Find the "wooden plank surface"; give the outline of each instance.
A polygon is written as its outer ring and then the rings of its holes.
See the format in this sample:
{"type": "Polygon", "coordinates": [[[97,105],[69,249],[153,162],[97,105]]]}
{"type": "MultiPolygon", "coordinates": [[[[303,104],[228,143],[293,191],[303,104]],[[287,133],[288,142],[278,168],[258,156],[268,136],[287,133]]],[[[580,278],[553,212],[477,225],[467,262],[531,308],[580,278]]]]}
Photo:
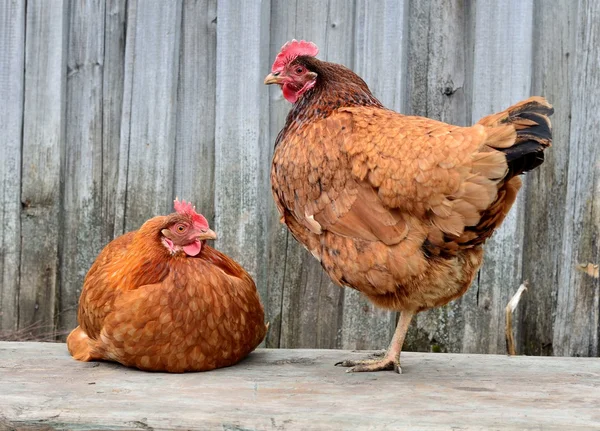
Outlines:
{"type": "Polygon", "coordinates": [[[0,319],[0,330],[10,331],[18,329],[18,302],[20,286],[19,272],[21,243],[20,218],[21,204],[20,200],[21,178],[21,155],[23,116],[24,68],[25,56],[25,2],[3,2],[0,7],[0,74],[0,145],[3,154],[0,160],[0,319]]]}
{"type": "Polygon", "coordinates": [[[19,291],[19,329],[31,328],[30,333],[45,334],[53,332],[58,288],[58,249],[60,241],[61,175],[61,162],[65,148],[66,64],[67,53],[68,5],[66,1],[56,1],[51,4],[43,1],[32,1],[27,3],[26,22],[25,76],[22,152],[25,156],[22,165],[21,200],[23,207],[21,217],[20,284],[28,287],[19,291]]]}
{"type": "Polygon", "coordinates": [[[0,426],[22,429],[62,429],[77,430],[100,429],[276,430],[367,429],[416,429],[589,430],[600,428],[600,360],[588,358],[513,357],[490,355],[403,353],[403,375],[390,372],[348,374],[332,364],[344,358],[365,356],[366,352],[315,350],[260,349],[236,366],[211,372],[183,374],[147,373],[110,363],[80,363],[71,359],[64,344],[18,343],[0,343],[0,382],[3,392],[0,402],[0,426]]]}

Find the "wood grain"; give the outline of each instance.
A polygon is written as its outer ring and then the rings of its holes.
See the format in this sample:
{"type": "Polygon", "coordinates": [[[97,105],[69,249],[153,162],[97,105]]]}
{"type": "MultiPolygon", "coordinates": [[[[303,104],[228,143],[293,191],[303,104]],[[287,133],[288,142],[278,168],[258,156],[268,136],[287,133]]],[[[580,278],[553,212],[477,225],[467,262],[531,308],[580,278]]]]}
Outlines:
{"type": "Polygon", "coordinates": [[[175,162],[175,150],[178,75],[179,71],[180,36],[182,13],[181,1],[169,3],[140,1],[128,3],[128,8],[135,8],[127,25],[127,33],[132,32],[131,43],[126,49],[131,51],[131,63],[126,58],[125,69],[125,87],[124,94],[130,97],[124,102],[121,142],[121,148],[127,151],[127,156],[121,158],[125,174],[119,176],[118,191],[127,190],[124,205],[124,231],[137,229],[143,222],[155,215],[172,213],[173,185],[175,162]],[[128,127],[127,136],[123,136],[123,126],[128,127]]]}
{"type": "Polygon", "coordinates": [[[102,244],[106,244],[112,240],[115,235],[121,235],[123,227],[121,218],[121,225],[115,227],[115,220],[117,212],[117,205],[123,206],[123,202],[117,203],[117,191],[119,175],[119,168],[122,161],[120,154],[122,115],[124,99],[125,50],[127,15],[127,0],[107,0],[105,8],[104,30],[104,52],[102,66],[103,76],[102,89],[103,96],[102,105],[102,229],[102,244]]]}
{"type": "Polygon", "coordinates": [[[19,291],[18,325],[20,329],[31,327],[34,334],[53,332],[58,290],[58,269],[60,234],[61,183],[63,176],[61,163],[65,149],[64,140],[65,136],[66,78],[68,13],[67,1],[52,2],[33,1],[28,3],[26,17],[25,74],[22,150],[23,154],[21,192],[22,211],[21,216],[20,285],[27,287],[19,291]]]}
{"type": "MultiPolygon", "coordinates": [[[[501,110],[529,96],[531,83],[532,27],[533,0],[516,3],[508,8],[505,4],[483,2],[477,3],[475,15],[473,71],[472,121],[474,123],[484,116],[501,110]]],[[[461,350],[465,352],[485,351],[491,353],[505,353],[504,324],[504,309],[513,292],[522,282],[525,194],[522,189],[514,205],[501,227],[485,245],[484,263],[476,283],[472,287],[476,301],[463,309],[464,328],[465,334],[461,350]]]]}
{"type": "Polygon", "coordinates": [[[21,2],[4,2],[0,7],[0,58],[3,66],[0,70],[0,98],[3,102],[0,106],[0,145],[3,155],[0,159],[0,185],[2,192],[0,199],[2,209],[0,215],[0,328],[7,330],[16,330],[18,322],[18,302],[20,286],[19,272],[21,243],[20,203],[21,173],[21,155],[23,116],[24,68],[25,54],[25,5],[21,2]]]}
{"type": "MultiPolygon", "coordinates": [[[[274,323],[267,336],[267,345],[279,347],[311,347],[330,348],[339,346],[344,291],[334,285],[324,273],[320,265],[291,235],[279,221],[279,215],[270,201],[269,226],[271,233],[269,241],[271,263],[268,281],[268,295],[267,304],[268,314],[274,323]]],[[[352,52],[339,50],[341,45],[332,45],[350,37],[353,31],[352,6],[343,11],[343,2],[321,0],[317,2],[299,0],[294,2],[274,2],[271,11],[271,42],[268,65],[263,72],[262,79],[269,71],[273,60],[285,41],[295,38],[314,41],[320,48],[320,58],[326,58],[330,51],[341,62],[351,66],[352,52]]],[[[272,155],[274,140],[284,123],[290,105],[282,96],[279,88],[270,88],[270,136],[269,149],[272,155]]]]}
{"type": "Polygon", "coordinates": [[[388,108],[466,125],[532,94],[546,96],[554,106],[554,144],[541,168],[527,175],[527,184],[504,227],[487,246],[487,259],[479,279],[460,301],[417,316],[406,343],[409,349],[483,353],[504,352],[504,306],[521,281],[530,280],[530,288],[515,311],[515,337],[518,353],[551,355],[599,355],[600,281],[576,269],[577,264],[599,264],[598,167],[596,107],[598,96],[597,4],[588,0],[573,4],[567,0],[490,2],[319,0],[244,2],[206,0],[162,2],[131,0],[94,0],[87,2],[6,1],[0,4],[0,134],[0,202],[0,333],[28,330],[31,325],[45,327],[37,333],[68,330],[74,323],[73,307],[90,261],[105,243],[154,215],[169,213],[175,195],[193,200],[220,236],[216,246],[241,262],[255,278],[271,324],[266,344],[273,347],[382,348],[387,345],[396,316],[374,308],[354,292],[334,286],[311,255],[295,242],[280,223],[272,201],[268,176],[274,141],[290,108],[278,88],[266,88],[261,84],[282,44],[292,38],[313,40],[320,47],[320,58],[340,62],[358,71],[388,108]]]}
{"type": "Polygon", "coordinates": [[[18,343],[0,343],[0,379],[3,383],[3,395],[0,399],[0,427],[27,429],[32,426],[78,430],[100,429],[283,430],[361,429],[380,430],[413,428],[424,429],[582,430],[597,429],[600,421],[597,409],[600,399],[598,388],[600,361],[586,358],[511,357],[496,355],[439,354],[403,352],[403,375],[390,372],[348,374],[332,364],[346,357],[361,358],[368,352],[314,350],[259,349],[236,366],[209,372],[180,374],[148,373],[109,363],[80,363],[70,359],[64,344],[18,343]]]}
{"type": "Polygon", "coordinates": [[[266,297],[266,285],[265,281],[267,267],[264,263],[265,246],[264,241],[266,217],[268,181],[267,177],[269,136],[268,131],[268,118],[266,110],[267,94],[261,78],[268,65],[267,45],[260,42],[268,38],[270,5],[266,2],[245,2],[241,5],[235,0],[217,2],[217,29],[215,131],[215,196],[215,230],[219,236],[215,244],[217,249],[227,254],[242,265],[256,280],[257,287],[262,297],[266,297]]]}
{"type": "MultiPolygon", "coordinates": [[[[473,12],[469,6],[469,1],[449,2],[434,0],[419,2],[410,2],[409,12],[409,21],[421,24],[409,26],[408,53],[410,63],[407,67],[405,113],[413,115],[425,116],[457,125],[467,125],[471,124],[470,111],[470,100],[472,96],[472,88],[468,79],[473,70],[472,60],[468,55],[473,39],[470,30],[470,18],[473,12]]],[[[461,350],[463,335],[463,309],[476,306],[472,294],[468,291],[466,296],[441,308],[426,311],[417,315],[407,335],[406,345],[408,350],[427,351],[431,350],[456,352],[461,350]]]]}
{"type": "Polygon", "coordinates": [[[91,267],[102,245],[102,192],[103,163],[102,156],[103,80],[102,71],[104,52],[104,28],[105,4],[103,0],[84,3],[74,3],[69,11],[69,30],[67,60],[66,130],[64,170],[70,174],[63,178],[62,209],[77,208],[77,211],[62,211],[60,218],[60,232],[59,238],[61,251],[59,258],[60,290],[58,328],[65,336],[77,323],[77,308],[85,273],[77,269],[91,267]]]}
{"type": "MultiPolygon", "coordinates": [[[[373,93],[385,106],[398,111],[402,109],[405,80],[406,45],[402,43],[406,19],[406,1],[385,1],[377,8],[373,8],[365,1],[357,1],[354,28],[354,62],[353,70],[365,80],[373,93]],[[383,74],[382,71],[391,71],[383,74]]],[[[342,314],[341,343],[338,347],[345,349],[359,349],[372,348],[385,349],[389,344],[396,325],[396,313],[377,308],[365,297],[357,291],[345,288],[342,314]]]]}
{"type": "Polygon", "coordinates": [[[557,309],[557,296],[559,292],[558,278],[562,268],[569,271],[568,266],[577,264],[563,260],[563,237],[566,221],[564,211],[568,207],[567,196],[569,185],[567,178],[569,160],[572,95],[572,77],[574,61],[576,27],[572,24],[576,21],[577,9],[565,2],[554,1],[542,8],[540,2],[535,2],[532,80],[532,94],[540,94],[552,101],[555,111],[552,119],[554,144],[552,148],[546,152],[544,164],[538,169],[527,174],[525,225],[523,272],[523,280],[529,280],[531,286],[523,300],[521,327],[519,329],[523,354],[534,355],[553,355],[554,321],[557,309]]]}
{"type": "Polygon", "coordinates": [[[600,16],[600,5],[593,1],[580,1],[578,11],[574,61],[572,72],[571,132],[568,159],[568,186],[562,236],[561,264],[558,276],[557,308],[553,338],[554,355],[583,356],[600,356],[600,280],[577,270],[575,266],[579,263],[599,263],[600,251],[598,245],[598,228],[600,224],[600,153],[596,144],[600,134],[596,112],[600,107],[600,30],[596,24],[600,16]]]}
{"type": "Polygon", "coordinates": [[[214,219],[214,184],[215,146],[214,142],[216,89],[216,42],[217,14],[215,0],[204,0],[195,2],[184,2],[182,13],[181,44],[179,58],[179,67],[176,140],[175,145],[174,194],[195,204],[197,210],[205,216],[211,224],[214,219]]]}

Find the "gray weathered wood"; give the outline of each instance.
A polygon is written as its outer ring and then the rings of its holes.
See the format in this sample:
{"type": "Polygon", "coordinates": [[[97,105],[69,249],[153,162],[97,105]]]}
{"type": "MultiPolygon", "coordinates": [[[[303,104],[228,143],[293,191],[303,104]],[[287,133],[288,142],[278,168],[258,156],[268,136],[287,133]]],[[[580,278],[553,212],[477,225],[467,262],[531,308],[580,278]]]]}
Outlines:
{"type": "Polygon", "coordinates": [[[197,209],[212,223],[214,216],[214,152],[216,57],[216,35],[217,21],[215,0],[205,0],[193,2],[183,2],[181,43],[177,113],[177,125],[174,190],[175,195],[194,203],[197,209]]]}
{"type": "Polygon", "coordinates": [[[598,25],[600,18],[600,4],[595,1],[581,0],[578,6],[576,40],[573,69],[570,140],[568,159],[568,185],[562,237],[562,264],[558,276],[559,288],[553,340],[554,354],[574,356],[600,356],[600,280],[576,270],[575,266],[580,263],[585,264],[589,262],[596,264],[600,261],[600,247],[598,240],[600,221],[600,153],[597,142],[600,138],[600,124],[597,113],[600,108],[600,29],[598,25]]]}
{"type": "MultiPolygon", "coordinates": [[[[124,33],[125,37],[122,72],[123,79],[122,90],[122,103],[120,111],[115,107],[112,111],[111,119],[116,122],[115,114],[120,112],[119,143],[117,162],[116,182],[114,184],[115,195],[114,202],[114,215],[109,218],[113,225],[112,238],[117,237],[125,232],[126,207],[128,187],[129,146],[131,133],[132,109],[132,100],[134,69],[136,32],[135,30],[137,17],[137,0],[126,0],[125,23],[124,33]]],[[[105,208],[110,211],[110,204],[105,204],[105,208]]],[[[112,136],[116,136],[116,130],[112,129],[112,136]]],[[[115,45],[113,37],[112,47],[114,51],[115,45]]]]}
{"type": "Polygon", "coordinates": [[[114,237],[156,215],[170,212],[175,195],[194,201],[221,237],[216,246],[236,258],[254,275],[271,323],[267,346],[295,347],[382,348],[388,343],[395,314],[376,309],[352,290],[334,287],[317,262],[280,225],[272,200],[268,176],[273,144],[290,108],[278,88],[266,88],[261,83],[281,45],[292,38],[313,40],[321,47],[320,58],[345,64],[360,74],[387,107],[409,114],[424,115],[457,124],[468,124],[534,93],[544,95],[554,104],[554,147],[546,151],[546,163],[531,175],[504,227],[487,246],[487,259],[480,277],[464,297],[443,308],[418,315],[405,343],[408,349],[504,353],[504,305],[523,279],[531,282],[515,314],[517,351],[529,354],[599,355],[600,282],[575,269],[577,264],[598,264],[597,164],[595,107],[600,96],[597,92],[597,5],[591,1],[539,0],[497,2],[475,1],[308,0],[247,2],[205,0],[185,1],[94,0],[86,2],[5,1],[0,6],[0,180],[2,184],[0,220],[0,331],[14,331],[41,324],[37,333],[68,330],[75,322],[75,305],[82,279],[99,249],[114,237]]]}
{"type": "MultiPolygon", "coordinates": [[[[405,12],[407,6],[405,1],[384,1],[375,8],[366,1],[358,0],[356,6],[354,29],[354,41],[353,70],[363,78],[377,98],[387,107],[398,111],[402,109],[405,80],[406,57],[404,36],[407,22],[405,12]]],[[[379,349],[386,348],[390,341],[396,324],[396,313],[377,308],[365,297],[355,290],[345,288],[342,314],[341,343],[338,347],[346,349],[379,349]]]]}
{"type": "Polygon", "coordinates": [[[51,4],[43,1],[31,1],[27,3],[26,30],[24,109],[23,132],[23,159],[22,168],[21,201],[23,205],[21,216],[21,240],[20,283],[27,288],[19,290],[19,328],[32,327],[32,332],[43,333],[53,332],[57,295],[58,252],[60,229],[59,216],[61,200],[61,161],[64,150],[65,124],[67,37],[68,7],[66,1],[58,1],[51,4]]]}
{"type": "Polygon", "coordinates": [[[67,68],[67,102],[64,171],[70,174],[63,177],[62,209],[77,208],[77,211],[63,211],[60,218],[60,285],[58,329],[65,334],[77,324],[78,301],[86,271],[79,268],[90,268],[102,246],[102,179],[103,175],[102,150],[103,82],[102,71],[104,51],[104,31],[105,1],[97,0],[84,3],[74,2],[70,8],[67,68]]]}
{"type": "Polygon", "coordinates": [[[266,284],[265,245],[264,240],[266,219],[268,176],[268,136],[267,93],[261,81],[268,62],[268,45],[260,42],[268,39],[270,6],[268,2],[238,2],[231,0],[217,2],[216,98],[215,117],[215,229],[219,237],[216,242],[216,247],[239,262],[256,280],[258,289],[263,298],[266,294],[266,284]]]}
{"type": "Polygon", "coordinates": [[[122,111],[124,103],[125,45],[126,32],[127,0],[107,0],[105,8],[104,33],[103,80],[102,123],[102,220],[102,243],[105,244],[114,238],[115,233],[120,234],[123,228],[122,224],[115,228],[115,219],[117,212],[117,190],[120,161],[120,142],[122,118],[122,111]]]}
{"type": "Polygon", "coordinates": [[[569,159],[572,94],[571,76],[574,70],[575,28],[577,9],[571,3],[560,1],[544,2],[544,8],[539,0],[535,2],[532,84],[532,94],[539,94],[548,98],[554,106],[555,112],[552,118],[554,144],[550,150],[545,152],[545,162],[539,169],[527,174],[525,233],[524,243],[523,280],[529,280],[530,287],[522,299],[523,315],[520,332],[523,354],[553,355],[554,317],[557,309],[558,279],[560,270],[576,263],[565,261],[562,251],[562,238],[565,222],[563,209],[567,207],[567,174],[569,159]]]}
{"type": "Polygon", "coordinates": [[[343,430],[351,429],[388,430],[392,429],[465,430],[497,429],[510,430],[590,430],[600,428],[600,416],[597,409],[600,402],[600,360],[588,358],[513,357],[490,355],[407,353],[403,355],[403,375],[391,372],[347,374],[332,364],[347,357],[360,358],[368,352],[317,350],[258,349],[239,365],[209,372],[181,374],[149,373],[109,363],[81,363],[71,359],[64,344],[18,343],[0,343],[0,382],[4,390],[0,402],[0,427],[24,429],[35,426],[74,430],[104,429],[205,430],[343,430]]]}
{"type": "MultiPolygon", "coordinates": [[[[472,39],[469,29],[469,20],[471,16],[470,3],[465,1],[451,2],[432,0],[433,1],[410,2],[408,22],[419,24],[409,26],[407,87],[406,114],[425,116],[457,125],[470,125],[470,101],[472,93],[467,77],[473,70],[467,55],[472,39]]],[[[474,301],[469,301],[467,298],[451,303],[446,306],[418,314],[407,335],[406,349],[423,350],[460,351],[463,335],[462,327],[463,323],[462,315],[463,307],[475,307],[474,301]]]]}
{"type": "MultiPolygon", "coordinates": [[[[481,117],[504,109],[530,95],[531,75],[533,0],[513,3],[510,7],[505,3],[478,1],[475,10],[473,93],[472,102],[472,123],[477,122],[481,117]]],[[[525,201],[523,188],[516,202],[500,228],[485,245],[485,260],[478,278],[471,289],[471,296],[464,299],[471,305],[463,308],[464,336],[461,350],[465,352],[485,351],[492,353],[505,353],[504,322],[504,309],[509,299],[521,283],[522,271],[525,201]],[[468,301],[474,296],[476,301],[468,301]]]]}
{"type": "MultiPolygon", "coordinates": [[[[307,346],[334,347],[338,339],[338,330],[339,310],[342,292],[332,284],[322,270],[318,262],[296,242],[279,220],[279,216],[273,204],[270,204],[268,223],[270,232],[269,247],[270,270],[268,277],[268,289],[267,302],[268,314],[272,320],[272,325],[267,336],[267,345],[276,347],[307,346]],[[323,306],[327,321],[326,325],[315,324],[319,319],[320,302],[323,306]],[[326,327],[326,331],[318,332],[317,327],[326,327]]],[[[293,2],[273,2],[271,9],[271,23],[269,61],[261,76],[266,76],[275,57],[284,43],[292,39],[312,41],[318,45],[321,51],[319,57],[323,59],[327,29],[327,19],[328,1],[309,2],[300,0],[293,2]]],[[[279,88],[270,87],[270,134],[269,149],[272,154],[275,139],[279,131],[283,126],[291,105],[283,97],[279,88]]],[[[344,23],[342,30],[347,27],[349,23],[344,23]]],[[[268,200],[272,200],[270,192],[268,200]]]]}
{"type": "Polygon", "coordinates": [[[158,2],[132,1],[127,4],[131,11],[127,33],[136,33],[127,39],[125,69],[125,97],[121,130],[121,146],[120,159],[122,163],[118,188],[120,195],[124,195],[124,216],[123,225],[126,231],[137,229],[144,222],[157,214],[167,214],[173,211],[173,183],[175,164],[175,149],[177,98],[182,2],[158,2]]]}
{"type": "MultiPolygon", "coordinates": [[[[344,297],[349,294],[333,284],[322,270],[319,263],[295,241],[279,223],[279,218],[274,210],[271,214],[269,225],[273,229],[270,246],[285,252],[273,256],[272,273],[269,277],[269,311],[275,322],[273,333],[268,336],[268,345],[287,347],[296,346],[335,347],[343,344],[342,337],[345,332],[352,338],[347,342],[355,346],[360,335],[355,333],[353,322],[343,320],[344,310],[344,297]]],[[[352,66],[354,55],[350,42],[354,29],[354,9],[348,2],[336,1],[324,1],[318,2],[298,1],[289,3],[277,2],[273,4],[270,60],[274,59],[283,44],[293,38],[313,41],[320,49],[319,58],[352,66]]],[[[283,125],[290,105],[281,95],[281,90],[271,88],[271,143],[283,125]]],[[[350,300],[347,306],[360,309],[356,300],[350,300]]],[[[370,326],[361,326],[366,330],[370,326]]],[[[377,348],[382,343],[376,343],[377,348]]]]}
{"type": "Polygon", "coordinates": [[[0,203],[1,207],[0,214],[0,330],[16,330],[18,322],[18,302],[20,286],[19,272],[21,243],[20,202],[21,174],[21,146],[22,142],[25,43],[25,2],[11,1],[0,5],[0,87],[0,146],[2,150],[0,158],[0,203]]]}

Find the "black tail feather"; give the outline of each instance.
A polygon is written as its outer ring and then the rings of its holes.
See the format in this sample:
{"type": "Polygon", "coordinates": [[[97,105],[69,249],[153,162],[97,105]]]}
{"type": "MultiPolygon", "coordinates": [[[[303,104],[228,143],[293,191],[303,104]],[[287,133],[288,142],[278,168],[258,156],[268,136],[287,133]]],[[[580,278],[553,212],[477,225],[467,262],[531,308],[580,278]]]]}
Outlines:
{"type": "Polygon", "coordinates": [[[514,111],[510,112],[505,121],[507,123],[511,123],[515,126],[517,133],[517,138],[515,144],[511,147],[499,150],[505,153],[509,168],[507,179],[534,169],[542,164],[544,160],[544,150],[552,144],[552,129],[549,117],[554,111],[552,107],[533,102],[522,105],[514,111]]]}

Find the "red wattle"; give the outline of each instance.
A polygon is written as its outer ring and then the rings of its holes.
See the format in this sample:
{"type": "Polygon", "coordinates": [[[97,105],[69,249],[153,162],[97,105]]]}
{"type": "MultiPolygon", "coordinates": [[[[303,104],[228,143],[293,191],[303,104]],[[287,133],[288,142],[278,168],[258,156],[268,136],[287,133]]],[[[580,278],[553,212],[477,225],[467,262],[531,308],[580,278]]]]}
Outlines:
{"type": "Polygon", "coordinates": [[[195,242],[187,245],[183,247],[183,251],[189,256],[195,256],[199,254],[202,246],[201,241],[197,241],[195,242]]]}

